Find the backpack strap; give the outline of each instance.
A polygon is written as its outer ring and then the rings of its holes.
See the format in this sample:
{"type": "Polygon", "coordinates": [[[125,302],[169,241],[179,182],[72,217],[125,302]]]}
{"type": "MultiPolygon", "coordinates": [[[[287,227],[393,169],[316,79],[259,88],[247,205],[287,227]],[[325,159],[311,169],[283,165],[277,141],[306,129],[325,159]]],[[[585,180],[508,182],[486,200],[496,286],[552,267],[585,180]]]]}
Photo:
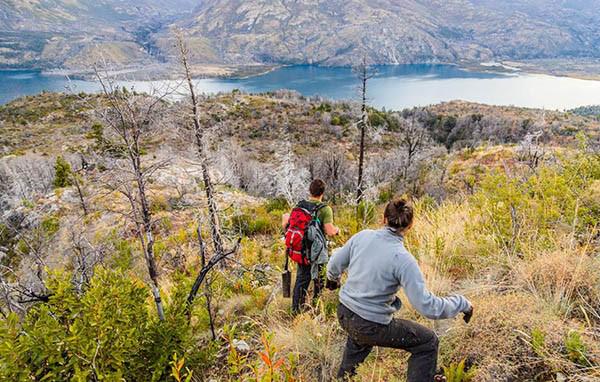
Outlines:
{"type": "Polygon", "coordinates": [[[315,208],[314,214],[318,214],[319,211],[324,208],[328,206],[327,205],[326,203],[319,203],[315,208]]]}

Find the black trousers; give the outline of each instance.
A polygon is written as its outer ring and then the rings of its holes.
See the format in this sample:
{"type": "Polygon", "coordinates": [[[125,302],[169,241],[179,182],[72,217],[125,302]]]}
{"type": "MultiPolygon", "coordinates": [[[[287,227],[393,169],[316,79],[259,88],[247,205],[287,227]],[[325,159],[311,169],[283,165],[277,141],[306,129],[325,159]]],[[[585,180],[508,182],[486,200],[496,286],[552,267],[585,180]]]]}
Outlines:
{"type": "Polygon", "coordinates": [[[297,264],[297,268],[296,279],[293,293],[292,304],[292,311],[295,313],[299,313],[304,306],[306,301],[307,293],[311,280],[313,281],[313,300],[316,300],[320,294],[324,284],[322,274],[322,265],[319,265],[319,274],[318,279],[312,280],[311,273],[311,265],[303,265],[297,264]]]}
{"type": "Polygon", "coordinates": [[[408,363],[408,369],[407,382],[430,382],[434,380],[437,362],[439,340],[433,331],[412,321],[399,319],[394,319],[387,325],[380,324],[366,320],[362,318],[340,303],[337,311],[339,322],[348,335],[347,341],[338,375],[338,380],[355,376],[357,366],[364,361],[374,346],[387,347],[406,350],[411,353],[408,363]]]}

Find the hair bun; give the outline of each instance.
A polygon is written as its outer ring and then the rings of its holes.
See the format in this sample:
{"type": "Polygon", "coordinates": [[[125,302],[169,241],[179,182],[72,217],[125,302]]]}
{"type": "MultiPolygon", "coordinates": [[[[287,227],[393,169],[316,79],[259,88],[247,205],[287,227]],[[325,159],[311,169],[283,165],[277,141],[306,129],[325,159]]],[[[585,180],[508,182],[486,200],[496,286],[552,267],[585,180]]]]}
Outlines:
{"type": "Polygon", "coordinates": [[[391,201],[386,207],[384,214],[384,218],[385,217],[389,226],[393,228],[400,229],[404,229],[408,227],[412,224],[413,218],[413,210],[407,200],[402,198],[391,201]]]}
{"type": "Polygon", "coordinates": [[[399,199],[394,202],[394,207],[398,209],[402,209],[406,207],[406,201],[403,199],[399,199]]]}

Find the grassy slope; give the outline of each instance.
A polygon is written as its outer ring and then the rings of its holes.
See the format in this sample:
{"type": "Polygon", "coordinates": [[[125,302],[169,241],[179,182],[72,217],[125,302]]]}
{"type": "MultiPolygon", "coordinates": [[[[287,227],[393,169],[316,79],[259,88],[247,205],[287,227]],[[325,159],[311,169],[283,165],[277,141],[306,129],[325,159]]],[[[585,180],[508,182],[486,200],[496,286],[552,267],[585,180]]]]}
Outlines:
{"type": "MultiPolygon", "coordinates": [[[[439,204],[426,197],[415,201],[418,222],[408,238],[408,246],[421,263],[431,290],[440,294],[464,292],[476,305],[476,316],[469,326],[456,319],[435,323],[421,318],[408,304],[400,314],[436,329],[442,338],[440,363],[448,368],[462,360],[477,368],[475,380],[554,380],[558,372],[576,380],[593,380],[598,377],[598,367],[584,368],[581,354],[595,366],[600,362],[599,332],[600,288],[597,229],[587,219],[598,215],[580,209],[600,207],[600,181],[597,173],[577,187],[572,176],[586,172],[586,161],[573,155],[558,158],[562,167],[549,162],[547,172],[532,170],[520,163],[513,147],[494,146],[456,152],[449,156],[449,175],[443,186],[452,192],[447,200],[439,204]],[[465,186],[464,178],[475,168],[480,175],[470,189],[465,186]],[[517,205],[518,215],[512,221],[509,205],[517,205]],[[493,169],[500,172],[495,176],[484,175],[493,169]],[[511,188],[510,178],[522,182],[511,188]]],[[[289,300],[281,299],[278,280],[283,251],[277,223],[283,207],[258,197],[252,197],[225,186],[219,186],[219,200],[224,212],[225,226],[234,231],[241,229],[248,235],[232,270],[218,270],[214,277],[214,306],[218,327],[237,325],[236,331],[224,331],[223,338],[245,339],[252,347],[248,359],[240,360],[243,370],[251,364],[263,365],[255,352],[263,348],[259,338],[263,332],[272,333],[271,341],[280,356],[297,355],[301,364],[293,372],[302,380],[328,380],[335,372],[345,339],[334,317],[335,293],[326,291],[320,304],[312,311],[294,318],[288,314],[289,300]]],[[[337,141],[341,148],[352,150],[352,133],[348,128],[324,124],[314,105],[296,101],[282,101],[264,97],[226,96],[211,102],[210,110],[227,110],[229,140],[234,139],[257,160],[270,160],[281,130],[268,126],[288,120],[294,133],[303,132],[307,151],[323,149],[323,142],[337,141]]],[[[116,193],[108,193],[93,173],[87,179],[93,212],[82,221],[73,189],[66,188],[44,197],[25,207],[30,214],[48,214],[58,218],[61,224],[52,244],[51,264],[60,268],[66,263],[61,255],[69,250],[69,227],[78,226],[88,234],[94,245],[112,248],[112,264],[126,263],[133,277],[144,277],[144,265],[136,250],[132,228],[120,218],[119,211],[126,208],[126,201],[116,193]],[[124,248],[133,248],[134,256],[129,258],[124,248]]],[[[0,110],[4,153],[42,152],[52,156],[64,151],[92,145],[86,108],[75,98],[48,94],[14,102],[0,110]]],[[[156,230],[159,263],[162,270],[161,284],[168,299],[175,287],[177,273],[191,277],[198,265],[194,221],[199,209],[204,205],[201,189],[196,182],[188,182],[185,197],[175,190],[170,178],[186,179],[189,164],[181,157],[157,175],[151,185],[152,208],[159,223],[156,230]]],[[[378,349],[360,369],[358,380],[403,381],[405,355],[397,351],[378,349]]],[[[433,107],[440,111],[460,115],[499,113],[507,118],[536,118],[539,111],[494,108],[478,105],[446,104],[433,107]]],[[[342,236],[335,240],[334,246],[340,245],[358,229],[350,205],[334,206],[337,223],[344,228],[342,236]]],[[[227,376],[233,361],[222,359],[198,372],[217,379],[247,379],[248,374],[227,376]]],[[[206,315],[200,303],[195,310],[197,342],[208,343],[206,315]]],[[[549,113],[570,126],[593,126],[593,119],[570,119],[571,115],[549,113]]],[[[382,152],[394,146],[395,133],[389,132],[386,144],[372,148],[382,152]]],[[[378,205],[373,219],[366,225],[376,226],[382,205],[378,205]]],[[[344,113],[343,106],[337,105],[332,113],[344,113]]],[[[203,365],[188,365],[201,370],[203,365]]]]}

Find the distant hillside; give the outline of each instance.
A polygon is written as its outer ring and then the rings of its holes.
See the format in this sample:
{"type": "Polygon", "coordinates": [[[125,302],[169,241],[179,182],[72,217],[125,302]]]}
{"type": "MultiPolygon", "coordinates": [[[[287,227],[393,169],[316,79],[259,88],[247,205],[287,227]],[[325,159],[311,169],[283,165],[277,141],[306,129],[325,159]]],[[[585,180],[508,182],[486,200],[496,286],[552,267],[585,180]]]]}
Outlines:
{"type": "Polygon", "coordinates": [[[131,2],[121,0],[33,1],[9,1],[0,2],[0,66],[9,67],[82,68],[90,65],[100,55],[119,66],[138,65],[172,60],[174,56],[171,28],[181,28],[188,32],[196,63],[230,64],[301,64],[346,65],[354,63],[365,52],[375,64],[425,63],[468,63],[495,60],[522,60],[564,58],[600,58],[600,0],[549,1],[531,0],[505,1],[477,0],[426,1],[408,0],[296,0],[292,1],[250,0],[147,0],[131,2]]]}
{"type": "Polygon", "coordinates": [[[191,0],[138,0],[134,2],[121,0],[70,0],[48,1],[32,0],[28,1],[14,0],[0,1],[0,67],[38,67],[47,68],[88,66],[93,61],[90,52],[94,52],[96,57],[103,55],[107,61],[118,64],[137,63],[150,60],[150,49],[145,46],[143,36],[161,23],[173,20],[174,16],[190,11],[197,1],[191,0]]]}
{"type": "Polygon", "coordinates": [[[598,56],[600,44],[600,1],[546,1],[528,0],[512,1],[460,0],[444,1],[384,0],[319,1],[307,0],[274,2],[265,0],[205,0],[189,19],[176,23],[198,37],[206,40],[211,48],[209,55],[226,62],[254,61],[259,62],[316,63],[331,65],[345,65],[356,61],[356,56],[366,52],[375,64],[438,62],[482,61],[497,59],[526,59],[565,56],[598,56]]]}

